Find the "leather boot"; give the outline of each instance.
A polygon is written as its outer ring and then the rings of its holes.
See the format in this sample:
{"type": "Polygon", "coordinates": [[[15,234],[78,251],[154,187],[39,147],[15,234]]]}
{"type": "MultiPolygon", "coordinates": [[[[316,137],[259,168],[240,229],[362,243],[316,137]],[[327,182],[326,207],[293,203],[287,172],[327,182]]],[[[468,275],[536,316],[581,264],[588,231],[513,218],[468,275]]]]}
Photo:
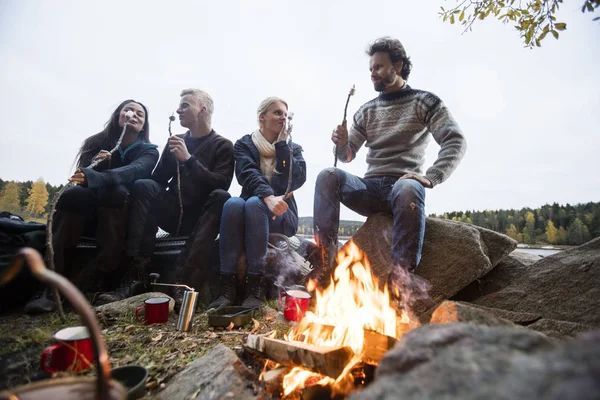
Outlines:
{"type": "Polygon", "coordinates": [[[233,305],[235,301],[237,293],[236,288],[237,283],[236,280],[236,274],[220,274],[220,294],[208,307],[209,309],[213,308],[218,309],[224,307],[233,305]]]}
{"type": "Polygon", "coordinates": [[[53,294],[53,289],[48,287],[35,293],[26,305],[25,304],[24,312],[30,315],[34,315],[53,312],[56,311],[58,306],[53,294]]]}
{"type": "Polygon", "coordinates": [[[119,287],[114,291],[100,294],[96,300],[95,305],[101,305],[110,303],[115,301],[119,301],[140,294],[145,293],[149,287],[147,270],[151,262],[151,258],[136,258],[134,261],[132,266],[123,278],[119,287]]]}
{"type": "Polygon", "coordinates": [[[262,305],[265,300],[265,287],[262,275],[248,275],[248,297],[244,301],[242,305],[243,307],[252,308],[258,308],[262,305]]]}

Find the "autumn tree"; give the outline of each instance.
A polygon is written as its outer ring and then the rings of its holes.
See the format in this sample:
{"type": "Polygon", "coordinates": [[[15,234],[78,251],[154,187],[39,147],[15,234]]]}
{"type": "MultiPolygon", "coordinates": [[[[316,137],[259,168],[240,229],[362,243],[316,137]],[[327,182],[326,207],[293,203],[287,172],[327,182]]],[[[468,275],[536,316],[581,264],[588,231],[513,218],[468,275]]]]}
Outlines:
{"type": "Polygon", "coordinates": [[[20,203],[20,197],[19,199],[20,189],[18,183],[11,181],[6,184],[3,189],[0,193],[0,211],[7,211],[13,213],[17,213],[21,210],[20,203]]]}
{"type": "Polygon", "coordinates": [[[48,203],[48,199],[49,195],[45,183],[42,178],[40,178],[34,183],[29,191],[29,195],[26,201],[27,203],[26,210],[32,214],[36,214],[38,215],[43,214],[48,203]]]}
{"type": "Polygon", "coordinates": [[[528,211],[526,214],[525,218],[526,224],[525,222],[525,227],[523,229],[523,239],[524,243],[528,243],[530,244],[535,243],[535,227],[534,229],[535,221],[534,215],[532,212],[528,211]]]}
{"type": "Polygon", "coordinates": [[[557,244],[558,235],[558,231],[551,220],[550,219],[547,223],[546,228],[546,240],[551,244],[557,244]]]}
{"type": "MultiPolygon", "coordinates": [[[[556,15],[564,0],[531,0],[524,2],[520,0],[456,0],[457,5],[446,10],[442,5],[440,14],[441,18],[451,24],[458,22],[464,27],[464,31],[471,31],[474,24],[487,18],[492,17],[504,23],[512,23],[527,47],[531,48],[535,46],[540,47],[542,42],[550,33],[555,39],[559,39],[559,32],[566,30],[567,26],[565,22],[557,22],[556,15]]],[[[600,5],[600,0],[584,0],[581,12],[595,12],[600,5]]],[[[593,21],[600,20],[597,16],[593,21]]]]}

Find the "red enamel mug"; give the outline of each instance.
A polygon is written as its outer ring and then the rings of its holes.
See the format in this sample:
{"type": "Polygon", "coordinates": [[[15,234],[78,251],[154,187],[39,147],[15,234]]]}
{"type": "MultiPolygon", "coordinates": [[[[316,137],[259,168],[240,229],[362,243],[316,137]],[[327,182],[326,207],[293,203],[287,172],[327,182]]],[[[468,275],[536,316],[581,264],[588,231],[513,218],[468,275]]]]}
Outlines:
{"type": "Polygon", "coordinates": [[[135,316],[138,321],[146,324],[165,323],[168,321],[169,307],[169,303],[170,299],[166,297],[153,297],[145,300],[144,305],[140,306],[136,308],[135,316]],[[144,309],[144,316],[142,319],[139,314],[144,309]]]}
{"type": "Polygon", "coordinates": [[[56,344],[48,347],[43,351],[40,362],[42,370],[49,373],[61,371],[79,372],[87,370],[92,364],[94,360],[94,356],[93,345],[87,328],[83,326],[78,326],[61,329],[52,336],[56,344]]]}
{"type": "Polygon", "coordinates": [[[281,292],[279,297],[281,308],[282,306],[284,316],[287,320],[294,321],[300,321],[306,313],[311,299],[311,295],[305,291],[297,290],[290,290],[283,292],[281,292]]]}

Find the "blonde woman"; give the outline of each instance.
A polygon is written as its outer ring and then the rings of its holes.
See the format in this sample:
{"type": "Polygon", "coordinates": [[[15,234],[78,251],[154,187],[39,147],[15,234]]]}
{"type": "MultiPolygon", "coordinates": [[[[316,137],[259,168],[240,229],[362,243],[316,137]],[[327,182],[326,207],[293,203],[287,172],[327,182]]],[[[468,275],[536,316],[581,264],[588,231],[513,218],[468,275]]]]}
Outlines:
{"type": "Polygon", "coordinates": [[[290,237],[296,233],[298,225],[298,211],[293,192],[302,186],[306,179],[306,165],[302,155],[302,147],[293,143],[291,151],[288,142],[287,131],[288,104],[278,97],[269,97],[260,104],[257,111],[259,128],[252,133],[244,136],[235,143],[234,150],[236,178],[242,187],[241,197],[229,199],[224,206],[220,228],[220,296],[210,304],[210,308],[231,305],[236,301],[236,277],[238,262],[242,254],[246,253],[247,296],[241,305],[251,308],[259,307],[264,299],[264,289],[263,278],[269,233],[279,233],[290,237]],[[291,173],[291,189],[288,195],[285,194],[291,173]],[[292,168],[290,168],[290,150],[292,154],[292,168]]]}

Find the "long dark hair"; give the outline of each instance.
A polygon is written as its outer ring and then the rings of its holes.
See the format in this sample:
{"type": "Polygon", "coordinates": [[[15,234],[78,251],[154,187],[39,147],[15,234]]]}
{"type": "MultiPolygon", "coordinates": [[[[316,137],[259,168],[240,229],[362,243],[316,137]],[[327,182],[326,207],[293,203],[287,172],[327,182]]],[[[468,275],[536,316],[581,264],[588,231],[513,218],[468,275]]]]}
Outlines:
{"type": "Polygon", "coordinates": [[[145,115],[145,119],[141,134],[143,133],[145,142],[150,143],[149,134],[149,116],[148,111],[145,105],[133,99],[129,99],[124,101],[116,108],[107,122],[104,129],[100,132],[86,139],[83,143],[76,157],[77,161],[77,168],[83,167],[86,160],[90,160],[95,154],[90,153],[96,153],[101,149],[97,148],[104,142],[112,143],[117,141],[121,133],[122,129],[119,125],[120,111],[129,103],[137,103],[143,108],[145,115]]]}

